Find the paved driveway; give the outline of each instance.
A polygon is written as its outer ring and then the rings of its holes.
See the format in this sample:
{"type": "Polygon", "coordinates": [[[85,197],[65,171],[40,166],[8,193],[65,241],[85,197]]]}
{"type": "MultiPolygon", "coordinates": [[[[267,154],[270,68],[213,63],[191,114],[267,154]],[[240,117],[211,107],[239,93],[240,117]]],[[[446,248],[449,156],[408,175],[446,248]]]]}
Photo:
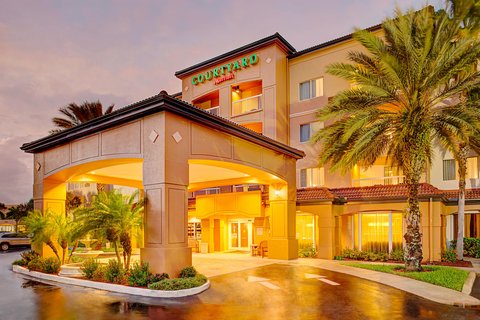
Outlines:
{"type": "Polygon", "coordinates": [[[10,262],[18,258],[18,252],[0,254],[0,275],[2,279],[0,301],[0,319],[125,319],[265,319],[269,320],[282,319],[480,319],[480,310],[464,309],[435,303],[387,286],[354,277],[305,265],[271,264],[246,269],[211,278],[212,287],[201,295],[178,299],[159,299],[141,298],[63,285],[45,285],[14,275],[8,270],[10,262]]]}

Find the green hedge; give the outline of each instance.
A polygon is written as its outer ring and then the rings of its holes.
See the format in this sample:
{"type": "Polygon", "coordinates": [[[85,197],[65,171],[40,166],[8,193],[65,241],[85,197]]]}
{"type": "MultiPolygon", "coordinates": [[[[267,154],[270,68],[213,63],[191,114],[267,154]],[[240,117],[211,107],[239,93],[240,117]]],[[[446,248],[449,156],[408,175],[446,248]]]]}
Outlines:
{"type": "MultiPolygon", "coordinates": [[[[464,251],[466,255],[471,257],[480,258],[480,238],[464,238],[464,251]]],[[[454,240],[450,242],[450,247],[453,249],[457,248],[456,247],[456,240],[454,240]]]]}
{"type": "Polygon", "coordinates": [[[202,274],[198,274],[194,277],[182,278],[167,279],[154,283],[148,285],[148,288],[154,290],[165,290],[170,291],[175,290],[179,290],[192,288],[200,286],[207,282],[207,278],[202,274]]]}
{"type": "Polygon", "coordinates": [[[51,257],[50,258],[36,257],[28,263],[27,268],[31,271],[37,271],[52,274],[57,274],[60,270],[61,263],[60,262],[57,258],[51,257]]]}

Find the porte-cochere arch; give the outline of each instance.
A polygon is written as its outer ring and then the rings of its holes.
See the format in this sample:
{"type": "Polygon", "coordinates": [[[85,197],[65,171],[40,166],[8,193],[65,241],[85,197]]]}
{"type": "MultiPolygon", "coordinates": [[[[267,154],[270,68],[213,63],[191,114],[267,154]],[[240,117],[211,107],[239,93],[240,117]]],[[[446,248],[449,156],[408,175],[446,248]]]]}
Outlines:
{"type": "Polygon", "coordinates": [[[154,272],[165,272],[174,275],[182,268],[191,264],[191,250],[188,246],[187,235],[187,222],[188,216],[187,191],[219,183],[218,180],[202,177],[202,166],[217,168],[218,177],[223,183],[255,180],[259,183],[270,185],[270,220],[269,258],[292,259],[297,258],[297,241],[295,237],[295,203],[296,197],[295,168],[296,160],[305,156],[302,152],[178,100],[163,92],[158,95],[59,133],[23,145],[22,150],[34,154],[34,208],[43,210],[48,208],[62,214],[64,210],[66,181],[91,181],[132,186],[143,189],[147,200],[145,213],[144,246],[141,250],[141,259],[149,262],[154,272]]]}

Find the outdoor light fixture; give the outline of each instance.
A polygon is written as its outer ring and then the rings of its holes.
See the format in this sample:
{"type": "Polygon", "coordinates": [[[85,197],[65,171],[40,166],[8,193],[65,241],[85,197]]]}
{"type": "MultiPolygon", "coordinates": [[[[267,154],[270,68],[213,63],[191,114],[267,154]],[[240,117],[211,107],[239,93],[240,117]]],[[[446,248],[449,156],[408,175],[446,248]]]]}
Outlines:
{"type": "Polygon", "coordinates": [[[275,190],[274,193],[277,197],[278,196],[280,195],[280,190],[275,190]]]}
{"type": "Polygon", "coordinates": [[[233,90],[237,93],[240,93],[240,90],[238,84],[237,86],[233,86],[232,89],[233,90]]]}

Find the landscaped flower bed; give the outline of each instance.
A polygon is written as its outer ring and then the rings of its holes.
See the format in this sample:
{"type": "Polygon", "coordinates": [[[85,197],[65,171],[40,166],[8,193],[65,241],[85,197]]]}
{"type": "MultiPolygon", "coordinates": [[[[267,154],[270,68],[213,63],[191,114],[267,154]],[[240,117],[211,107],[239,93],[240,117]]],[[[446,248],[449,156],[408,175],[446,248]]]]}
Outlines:
{"type": "Polygon", "coordinates": [[[460,270],[455,268],[440,266],[424,266],[422,272],[406,272],[403,266],[396,265],[353,263],[343,263],[344,265],[359,268],[388,273],[410,278],[417,280],[452,289],[458,291],[462,291],[463,286],[470,272],[464,270],[460,270]]]}
{"type": "MultiPolygon", "coordinates": [[[[59,282],[77,284],[78,281],[103,283],[124,286],[142,288],[148,291],[152,290],[161,291],[180,291],[204,286],[208,283],[208,279],[203,275],[198,273],[194,267],[187,267],[181,270],[178,278],[170,279],[168,274],[164,273],[160,274],[151,274],[148,263],[134,263],[132,267],[128,270],[123,269],[123,264],[114,259],[110,260],[107,265],[103,265],[92,259],[87,259],[82,263],[81,270],[84,276],[87,281],[80,279],[71,279],[71,281],[61,281],[59,282]]],[[[55,258],[43,258],[33,251],[29,251],[22,253],[22,259],[16,261],[12,264],[23,267],[31,271],[49,274],[57,274],[60,270],[60,262],[55,258]]],[[[79,285],[88,286],[108,290],[114,286],[107,287],[100,285],[89,285],[84,283],[79,285]]],[[[124,291],[113,290],[112,291],[122,292],[124,291]]],[[[196,290],[193,294],[198,293],[196,290]]],[[[133,291],[138,293],[138,290],[133,291]]],[[[209,287],[208,286],[200,292],[209,287]]],[[[65,279],[67,278],[59,277],[65,279]]]]}

